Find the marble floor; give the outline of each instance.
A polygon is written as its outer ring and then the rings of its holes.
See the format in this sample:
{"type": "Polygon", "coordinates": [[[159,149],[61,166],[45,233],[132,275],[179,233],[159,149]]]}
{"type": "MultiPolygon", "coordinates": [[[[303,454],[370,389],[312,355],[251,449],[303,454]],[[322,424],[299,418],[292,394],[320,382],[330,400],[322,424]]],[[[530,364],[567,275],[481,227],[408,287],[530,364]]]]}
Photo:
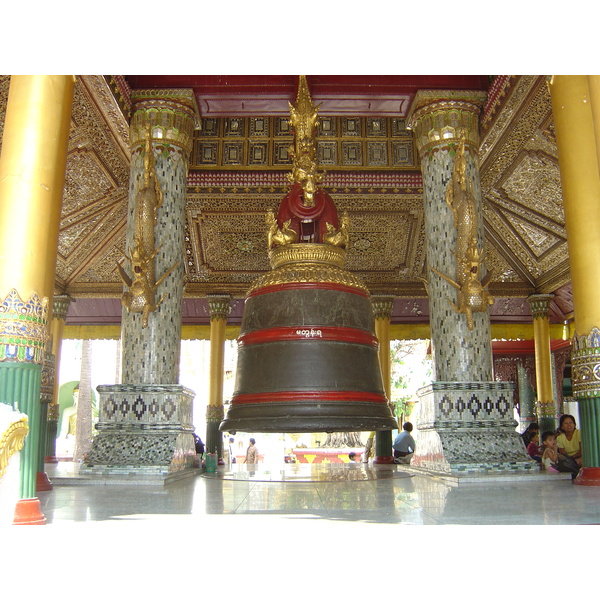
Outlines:
{"type": "MultiPolygon", "coordinates": [[[[223,594],[309,600],[313,597],[371,596],[384,585],[389,593],[417,596],[434,597],[460,588],[461,598],[479,598],[484,588],[490,598],[500,598],[501,590],[540,593],[541,576],[550,578],[552,566],[530,561],[529,553],[555,556],[561,537],[577,548],[576,573],[595,572],[595,553],[581,550],[595,544],[600,518],[600,488],[573,485],[570,478],[479,478],[467,483],[439,479],[399,465],[260,465],[252,471],[246,465],[220,466],[216,473],[199,472],[166,485],[149,485],[128,481],[107,485],[105,481],[82,478],[74,464],[45,465],[54,487],[37,495],[47,523],[44,527],[11,527],[2,532],[0,556],[5,572],[28,582],[28,589],[44,593],[49,581],[56,582],[59,570],[71,564],[70,578],[78,578],[101,595],[122,598],[163,598],[182,593],[211,597],[218,588],[223,594]],[[490,572],[498,575],[490,585],[490,572]],[[132,593],[115,593],[128,587],[132,593]],[[34,560],[36,577],[31,578],[34,560]]],[[[585,591],[585,577],[551,582],[551,593],[585,591]]]]}
{"type": "Polygon", "coordinates": [[[447,480],[413,471],[400,465],[333,464],[312,465],[261,464],[251,471],[248,465],[220,466],[216,473],[194,471],[193,475],[166,485],[146,485],[126,481],[116,485],[106,485],[106,480],[81,477],[72,463],[47,466],[47,472],[54,486],[53,491],[39,492],[41,509],[49,525],[60,526],[71,523],[146,521],[177,518],[184,522],[211,515],[233,516],[237,518],[267,516],[281,519],[307,519],[325,522],[333,521],[404,525],[577,525],[600,524],[600,488],[574,485],[569,476],[533,474],[526,476],[487,477],[473,478],[467,482],[447,480]]]}

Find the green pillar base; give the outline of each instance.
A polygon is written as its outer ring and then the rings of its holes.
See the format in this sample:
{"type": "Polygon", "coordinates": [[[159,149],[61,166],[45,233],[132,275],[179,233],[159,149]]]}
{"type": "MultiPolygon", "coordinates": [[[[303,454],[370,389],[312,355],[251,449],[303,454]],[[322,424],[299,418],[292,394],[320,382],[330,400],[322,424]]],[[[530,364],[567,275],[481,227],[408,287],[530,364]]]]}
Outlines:
{"type": "Polygon", "coordinates": [[[558,424],[557,420],[553,417],[549,416],[541,416],[538,420],[539,429],[540,433],[540,446],[541,444],[541,439],[543,432],[548,431],[556,431],[558,424]]]}
{"type": "Polygon", "coordinates": [[[383,431],[377,431],[375,437],[375,451],[374,464],[394,464],[394,459],[392,449],[392,430],[385,430],[383,431]]]}
{"type": "Polygon", "coordinates": [[[20,499],[32,499],[36,497],[36,492],[40,430],[40,393],[42,365],[15,361],[0,362],[0,395],[1,401],[12,406],[12,408],[26,414],[28,418],[29,432],[25,439],[24,447],[21,453],[20,484],[20,499]]]}
{"type": "Polygon", "coordinates": [[[207,419],[207,431],[205,445],[205,451],[208,453],[215,453],[222,461],[223,451],[222,433],[218,430],[222,419],[207,419]]]}
{"type": "Polygon", "coordinates": [[[595,478],[600,470],[600,397],[590,397],[588,398],[580,398],[578,401],[580,422],[578,425],[581,431],[581,438],[582,458],[583,466],[582,471],[589,469],[588,473],[583,477],[589,479],[595,478]]]}

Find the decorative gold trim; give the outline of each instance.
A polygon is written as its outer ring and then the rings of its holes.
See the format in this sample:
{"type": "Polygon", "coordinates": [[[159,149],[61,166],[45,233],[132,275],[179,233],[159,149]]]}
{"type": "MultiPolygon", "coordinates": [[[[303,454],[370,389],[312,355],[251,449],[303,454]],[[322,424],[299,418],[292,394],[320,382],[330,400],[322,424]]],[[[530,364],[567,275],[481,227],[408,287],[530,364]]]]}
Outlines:
{"type": "Polygon", "coordinates": [[[130,144],[132,152],[145,144],[148,128],[150,128],[153,142],[158,145],[175,146],[181,148],[188,159],[193,147],[193,137],[194,131],[199,125],[199,111],[193,91],[184,89],[166,90],[137,90],[132,93],[133,115],[130,128],[130,144]]]}
{"type": "Polygon", "coordinates": [[[6,470],[9,461],[12,455],[21,450],[24,446],[25,438],[29,430],[27,416],[24,417],[10,425],[0,438],[0,479],[2,478],[6,470]]]}
{"type": "Polygon", "coordinates": [[[542,402],[538,401],[536,403],[538,418],[549,418],[556,417],[556,410],[555,405],[553,401],[547,402],[542,402]]]}
{"type": "Polygon", "coordinates": [[[229,315],[231,311],[231,296],[227,294],[207,294],[207,300],[209,305],[210,317],[210,321],[217,320],[222,320],[227,321],[229,315]]]}
{"type": "Polygon", "coordinates": [[[65,321],[72,298],[67,295],[56,295],[53,299],[53,305],[52,318],[59,319],[65,321]]]}
{"type": "Polygon", "coordinates": [[[48,404],[52,402],[56,370],[55,357],[51,350],[51,340],[48,340],[47,344],[47,348],[46,352],[41,374],[40,401],[42,403],[48,404]]]}
{"type": "Polygon", "coordinates": [[[414,131],[414,137],[416,145],[421,157],[423,157],[436,146],[458,144],[461,140],[463,132],[466,145],[470,147],[471,152],[477,157],[479,146],[479,116],[486,97],[485,93],[480,92],[456,91],[430,91],[420,90],[417,94],[407,118],[408,127],[414,131]]]}
{"type": "Polygon", "coordinates": [[[344,267],[346,252],[344,248],[328,244],[304,243],[290,244],[274,247],[269,252],[269,258],[272,268],[276,269],[283,266],[297,263],[308,264],[322,264],[331,265],[340,268],[344,267]]]}
{"type": "Polygon", "coordinates": [[[374,317],[376,319],[391,319],[395,297],[396,296],[381,295],[379,296],[372,296],[371,301],[373,309],[374,317]]]}
{"type": "Polygon", "coordinates": [[[293,283],[331,283],[356,288],[369,295],[367,288],[359,278],[349,272],[331,265],[309,264],[303,264],[294,262],[280,267],[258,278],[251,286],[248,293],[252,293],[255,290],[269,286],[293,283]]]}
{"type": "Polygon", "coordinates": [[[206,417],[207,421],[222,421],[224,417],[224,408],[222,404],[218,405],[208,405],[206,411],[206,417]]]}
{"type": "Polygon", "coordinates": [[[57,403],[48,403],[47,422],[58,422],[59,418],[60,409],[60,405],[57,403]]]}
{"type": "Polygon", "coordinates": [[[13,287],[0,305],[0,361],[13,361],[43,365],[46,342],[49,335],[47,319],[48,315],[48,298],[44,297],[41,301],[37,294],[33,293],[27,301],[22,300],[18,292],[13,287]]]}
{"type": "Polygon", "coordinates": [[[572,370],[572,378],[573,398],[576,400],[583,398],[600,397],[600,329],[594,327],[588,335],[577,335],[577,332],[573,337],[573,348],[571,356],[572,370]]]}
{"type": "Polygon", "coordinates": [[[534,320],[542,318],[548,319],[549,315],[548,309],[551,301],[555,296],[552,294],[536,294],[530,296],[526,299],[529,304],[531,308],[532,316],[534,320]]]}

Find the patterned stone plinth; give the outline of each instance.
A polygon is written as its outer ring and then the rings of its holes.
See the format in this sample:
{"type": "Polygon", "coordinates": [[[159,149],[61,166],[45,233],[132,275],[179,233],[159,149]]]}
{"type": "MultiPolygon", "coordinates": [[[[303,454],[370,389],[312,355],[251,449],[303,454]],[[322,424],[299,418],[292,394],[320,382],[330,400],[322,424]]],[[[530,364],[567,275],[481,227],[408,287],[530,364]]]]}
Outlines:
{"type": "Polygon", "coordinates": [[[92,447],[81,469],[81,473],[115,474],[166,475],[193,468],[196,455],[193,435],[194,427],[192,423],[192,402],[194,395],[192,391],[180,385],[122,385],[101,385],[96,388],[99,394],[99,420],[96,426],[98,433],[94,438],[92,447]]]}
{"type": "Polygon", "coordinates": [[[538,470],[538,465],[527,454],[520,435],[515,431],[517,424],[513,417],[513,406],[512,393],[514,384],[510,382],[442,382],[437,381],[419,390],[419,406],[417,448],[410,466],[433,472],[444,473],[488,473],[538,470]]]}

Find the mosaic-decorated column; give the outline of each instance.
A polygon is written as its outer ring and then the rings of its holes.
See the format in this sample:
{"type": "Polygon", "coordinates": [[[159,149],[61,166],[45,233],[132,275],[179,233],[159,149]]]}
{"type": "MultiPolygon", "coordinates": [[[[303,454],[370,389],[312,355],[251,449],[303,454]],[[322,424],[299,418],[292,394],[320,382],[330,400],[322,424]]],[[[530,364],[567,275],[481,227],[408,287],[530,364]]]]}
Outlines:
{"type": "MultiPolygon", "coordinates": [[[[394,296],[372,296],[371,301],[373,308],[375,323],[375,331],[379,344],[379,350],[378,355],[382,373],[383,385],[389,403],[391,396],[390,333],[390,328],[394,296]]],[[[374,464],[393,464],[394,461],[392,449],[392,430],[382,430],[375,433],[375,451],[374,464]]]]}
{"type": "Polygon", "coordinates": [[[424,190],[425,228],[428,266],[427,289],[429,298],[431,338],[434,362],[434,382],[420,391],[418,426],[420,443],[410,465],[438,472],[468,472],[529,470],[533,466],[515,429],[512,401],[514,382],[494,382],[491,343],[491,332],[488,308],[493,302],[487,288],[491,277],[485,270],[484,229],[478,159],[479,137],[479,115],[485,96],[479,92],[445,91],[419,91],[416,96],[408,117],[420,155],[424,190]]]}
{"type": "Polygon", "coordinates": [[[74,80],[68,76],[12,76],[6,112],[0,161],[0,400],[28,416],[29,432],[21,455],[20,488],[21,500],[16,509],[15,523],[44,523],[35,494],[39,454],[41,405],[40,400],[41,380],[48,336],[49,289],[54,286],[54,270],[47,266],[56,263],[60,215],[64,182],[74,80]],[[26,508],[28,516],[18,515],[21,505],[26,508]]]}
{"type": "Polygon", "coordinates": [[[231,308],[230,304],[231,296],[223,294],[208,294],[207,298],[210,312],[210,334],[209,399],[206,414],[207,429],[205,447],[207,452],[216,453],[221,465],[223,452],[222,434],[219,430],[219,426],[224,417],[223,396],[224,364],[224,352],[226,325],[231,308]]]}
{"type": "Polygon", "coordinates": [[[533,319],[534,331],[535,357],[538,424],[541,432],[556,430],[557,425],[556,416],[557,411],[554,399],[552,365],[549,326],[549,304],[553,297],[553,294],[533,294],[526,299],[530,305],[533,319]]]}
{"type": "Polygon", "coordinates": [[[188,164],[194,129],[198,120],[198,111],[193,90],[140,90],[132,93],[130,187],[124,261],[118,267],[124,284],[121,341],[122,358],[121,385],[99,386],[99,416],[98,429],[84,469],[104,474],[122,472],[154,472],[158,477],[193,466],[195,454],[191,413],[191,391],[179,385],[179,373],[184,265],[185,201],[188,164]]]}
{"type": "Polygon", "coordinates": [[[524,432],[530,424],[537,422],[536,406],[535,397],[535,393],[525,366],[517,364],[517,374],[520,414],[520,433],[524,432]]]}
{"type": "Polygon", "coordinates": [[[60,366],[62,344],[67,314],[71,299],[68,295],[56,295],[53,299],[53,303],[51,329],[52,354],[54,363],[54,369],[49,372],[50,379],[47,383],[50,392],[51,398],[47,408],[46,435],[46,441],[44,462],[49,463],[57,463],[56,452],[56,440],[58,433],[59,407],[59,387],[58,374],[60,366]]]}
{"type": "Polygon", "coordinates": [[[130,130],[131,157],[129,201],[125,251],[131,260],[126,259],[123,266],[126,280],[123,297],[122,334],[122,384],[171,384],[178,383],[181,333],[181,313],[183,290],[186,180],[193,133],[198,113],[193,92],[189,90],[135,91],[132,96],[133,114],[130,130]],[[154,260],[148,264],[148,272],[154,267],[152,278],[155,290],[148,290],[148,281],[136,281],[133,271],[137,253],[144,251],[148,261],[155,252],[154,260]],[[139,296],[140,289],[144,291],[143,304],[139,296]]]}
{"type": "Polygon", "coordinates": [[[600,305],[598,298],[597,284],[600,279],[600,184],[599,152],[595,132],[600,132],[600,96],[596,93],[597,83],[596,77],[574,76],[553,76],[550,84],[565,214],[575,318],[575,330],[571,355],[573,399],[579,403],[579,410],[583,466],[575,480],[575,484],[600,486],[600,305]]]}

